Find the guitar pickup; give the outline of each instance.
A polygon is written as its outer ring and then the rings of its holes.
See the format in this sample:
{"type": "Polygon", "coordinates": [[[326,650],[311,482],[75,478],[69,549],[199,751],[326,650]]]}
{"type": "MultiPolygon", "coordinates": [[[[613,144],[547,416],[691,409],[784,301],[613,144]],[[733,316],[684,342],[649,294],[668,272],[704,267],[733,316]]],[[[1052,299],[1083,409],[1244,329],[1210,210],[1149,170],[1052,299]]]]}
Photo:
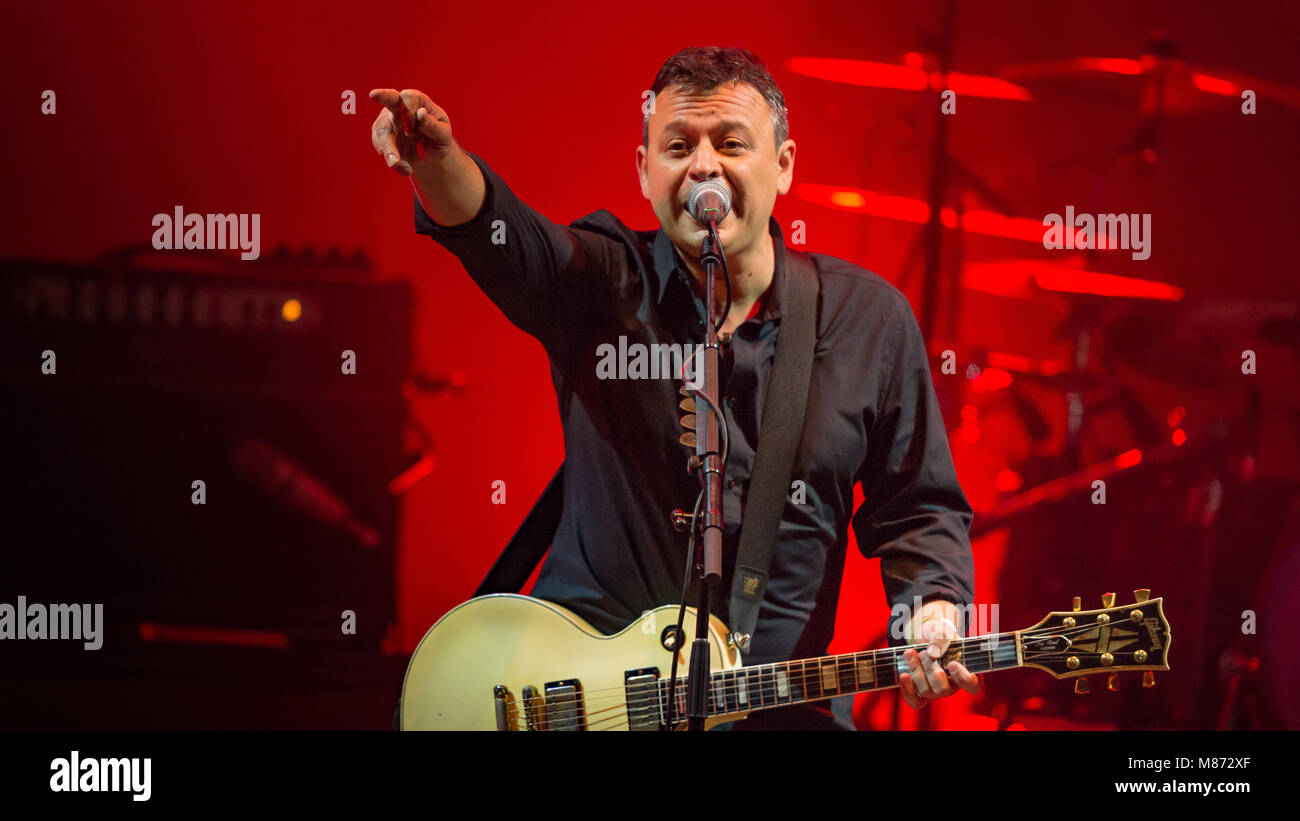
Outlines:
{"type": "Polygon", "coordinates": [[[576,679],[547,682],[544,686],[545,692],[545,708],[547,729],[554,731],[581,731],[587,729],[585,711],[580,681],[576,679]]]}
{"type": "Polygon", "coordinates": [[[660,712],[658,680],[659,674],[657,667],[625,671],[625,699],[627,707],[628,729],[632,731],[659,731],[662,727],[663,718],[660,712]]]}

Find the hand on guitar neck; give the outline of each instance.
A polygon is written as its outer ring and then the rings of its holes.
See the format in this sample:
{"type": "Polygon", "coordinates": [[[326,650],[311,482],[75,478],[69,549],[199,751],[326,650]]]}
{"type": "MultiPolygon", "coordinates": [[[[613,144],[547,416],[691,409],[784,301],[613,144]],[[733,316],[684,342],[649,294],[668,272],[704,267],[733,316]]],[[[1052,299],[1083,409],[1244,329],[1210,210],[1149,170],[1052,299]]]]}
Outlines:
{"type": "Polygon", "coordinates": [[[938,661],[946,653],[951,642],[962,637],[956,624],[958,613],[956,606],[949,601],[935,600],[924,604],[918,615],[920,627],[914,630],[909,622],[904,629],[905,638],[911,643],[914,634],[931,643],[922,653],[907,648],[902,655],[910,675],[899,679],[899,687],[903,701],[912,709],[921,709],[932,701],[954,694],[959,688],[973,694],[980,692],[981,684],[979,677],[955,660],[949,662],[945,669],[938,661]]]}

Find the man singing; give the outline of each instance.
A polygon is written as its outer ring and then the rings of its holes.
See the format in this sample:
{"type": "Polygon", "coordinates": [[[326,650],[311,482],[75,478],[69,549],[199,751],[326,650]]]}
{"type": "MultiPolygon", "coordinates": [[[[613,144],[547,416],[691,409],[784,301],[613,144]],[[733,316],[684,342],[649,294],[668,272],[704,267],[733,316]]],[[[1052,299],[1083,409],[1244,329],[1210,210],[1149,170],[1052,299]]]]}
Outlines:
{"type": "MultiPolygon", "coordinates": [[[[511,322],[539,340],[548,354],[562,418],[565,452],[562,519],[531,595],[563,605],[607,633],[618,632],[645,611],[679,601],[687,548],[670,524],[669,510],[693,508],[699,481],[686,473],[675,379],[603,379],[597,367],[601,345],[702,344],[705,337],[705,276],[697,258],[705,231],[686,209],[687,194],[699,181],[714,180],[730,190],[733,207],[717,227],[730,272],[731,307],[722,324],[721,404],[730,440],[723,484],[723,578],[714,597],[723,620],[768,382],[779,338],[788,259],[781,229],[771,215],[776,198],[791,188],[796,153],[782,93],[758,59],[744,49],[685,48],[665,62],[654,82],[636,160],[639,185],[660,224],[659,231],[633,231],[604,209],[563,227],[525,205],[484,161],[456,143],[447,113],[419,90],[375,89],[370,98],[384,107],[371,129],[373,145],[390,168],[409,178],[415,193],[415,228],[449,249],[511,322]]],[[[958,611],[973,599],[973,565],[968,535],[972,512],[956,479],[919,329],[904,295],[882,278],[844,260],[813,254],[820,285],[814,356],[803,437],[796,453],[793,476],[804,484],[801,503],[786,503],[747,665],[824,655],[832,636],[850,522],[865,556],[881,559],[883,584],[892,605],[924,604],[903,627],[903,638],[932,641],[924,652],[903,654],[910,674],[899,677],[903,699],[914,709],[960,688],[977,693],[981,682],[958,662],[936,662],[958,634],[958,611]],[[861,482],[866,502],[853,511],[854,486],[861,482]]],[[[853,729],[851,695],[821,707],[801,705],[760,712],[735,728],[853,729]]],[[[718,282],[716,305],[726,305],[726,283],[718,282]]]]}

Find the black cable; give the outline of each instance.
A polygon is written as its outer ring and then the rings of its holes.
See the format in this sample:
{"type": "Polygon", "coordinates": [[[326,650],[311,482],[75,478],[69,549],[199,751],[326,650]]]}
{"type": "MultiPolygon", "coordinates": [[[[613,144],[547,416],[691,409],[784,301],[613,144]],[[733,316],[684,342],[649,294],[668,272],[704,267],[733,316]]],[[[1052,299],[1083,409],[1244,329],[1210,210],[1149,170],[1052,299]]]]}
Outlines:
{"type": "Polygon", "coordinates": [[[668,710],[665,724],[669,731],[673,730],[673,716],[675,701],[676,677],[679,655],[682,649],[684,634],[683,627],[686,602],[694,567],[695,542],[697,524],[700,520],[700,511],[705,497],[702,489],[697,497],[691,521],[686,567],[679,607],[679,616],[675,627],[673,653],[668,694],[668,710]]]}
{"type": "MultiPolygon", "coordinates": [[[[687,392],[694,398],[705,403],[714,414],[719,421],[719,430],[721,441],[721,449],[720,453],[721,461],[725,465],[729,452],[729,434],[726,419],[718,405],[699,389],[687,387],[687,392]]],[[[697,407],[697,436],[700,435],[698,422],[700,415],[697,407]]]]}
{"type": "MultiPolygon", "coordinates": [[[[729,272],[725,255],[717,235],[716,224],[710,220],[708,227],[710,236],[717,249],[722,262],[727,296],[726,306],[713,332],[718,333],[725,323],[732,305],[732,291],[729,272]]],[[[713,295],[709,293],[708,298],[712,301],[713,295]]]]}

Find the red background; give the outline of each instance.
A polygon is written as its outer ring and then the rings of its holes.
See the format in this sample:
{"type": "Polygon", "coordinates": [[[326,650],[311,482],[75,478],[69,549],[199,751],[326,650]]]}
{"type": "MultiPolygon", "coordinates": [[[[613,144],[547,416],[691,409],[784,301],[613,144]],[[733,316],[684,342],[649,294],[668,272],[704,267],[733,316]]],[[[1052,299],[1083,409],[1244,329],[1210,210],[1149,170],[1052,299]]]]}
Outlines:
{"type": "MultiPolygon", "coordinates": [[[[187,211],[261,213],[263,255],[279,244],[368,249],[382,278],[410,277],[417,289],[416,360],[430,372],[465,371],[472,386],[464,398],[416,398],[414,411],[437,437],[437,470],[405,495],[401,525],[397,647],[408,652],[438,615],[469,596],[563,455],[558,419],[542,348],[504,320],[448,253],[412,231],[410,186],[386,168],[369,145],[371,87],[421,88],[447,110],[460,143],[488,160],[522,198],[559,223],[607,207],[637,229],[655,225],[635,183],[633,153],[640,138],[640,99],[665,58],[686,45],[743,45],[765,61],[785,93],[798,152],[795,179],[925,198],[933,108],[927,95],[834,84],[792,74],[784,61],[797,55],[899,62],[938,22],[938,3],[866,3],[856,0],[702,6],[514,2],[478,3],[36,3],[7,10],[3,37],[5,130],[0,248],[8,255],[76,260],[151,237],[151,216],[182,204],[187,211]],[[57,91],[57,115],[39,113],[44,89],[57,91]],[[491,484],[499,478],[507,484],[507,505],[491,504],[491,484]],[[345,89],[357,92],[356,115],[340,112],[345,89]]],[[[1258,116],[1243,117],[1228,97],[1221,112],[1167,123],[1156,170],[1145,177],[1120,168],[1104,175],[1110,210],[1153,213],[1153,255],[1143,263],[1115,253],[1106,271],[1175,283],[1197,299],[1292,298],[1296,114],[1261,98],[1258,116]]],[[[1138,56],[1152,26],[1165,26],[1179,38],[1184,58],[1300,86],[1296,17],[1281,3],[1198,9],[1185,2],[1107,2],[959,4],[954,67],[991,75],[1008,64],[1070,56],[1138,56]]],[[[1090,178],[1077,166],[1049,172],[1052,162],[1126,141],[1139,121],[1136,112],[1049,98],[1033,104],[966,98],[951,121],[953,151],[1032,220],[1088,199],[1090,178]]],[[[791,196],[777,202],[778,221],[805,220],[809,250],[840,256],[899,282],[903,261],[922,227],[833,210],[791,196]]],[[[1060,297],[1030,303],[967,293],[957,336],[1030,356],[1064,356],[1068,348],[1052,334],[1066,306],[1060,297]]],[[[851,550],[835,648],[853,649],[879,635],[887,618],[876,569],[851,550]]],[[[1015,449],[1009,439],[993,450],[954,445],[965,486],[976,504],[991,498],[992,476],[1015,449]]],[[[967,237],[968,260],[1047,255],[1029,243],[967,237]]],[[[976,544],[978,600],[993,603],[1000,548],[996,538],[976,544]]]]}

